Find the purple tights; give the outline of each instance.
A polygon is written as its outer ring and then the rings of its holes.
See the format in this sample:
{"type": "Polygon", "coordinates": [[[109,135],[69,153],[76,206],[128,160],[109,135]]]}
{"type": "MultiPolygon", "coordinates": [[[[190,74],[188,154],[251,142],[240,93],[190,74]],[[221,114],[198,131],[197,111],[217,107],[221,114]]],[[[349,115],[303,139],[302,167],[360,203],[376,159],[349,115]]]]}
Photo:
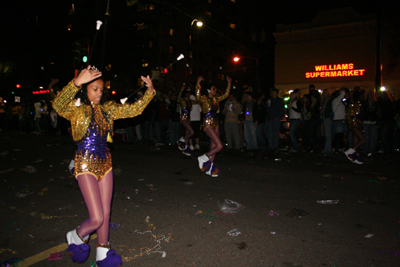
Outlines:
{"type": "Polygon", "coordinates": [[[211,162],[214,162],[215,156],[218,152],[222,150],[223,146],[219,136],[219,127],[216,127],[215,129],[211,127],[208,127],[205,131],[211,141],[210,151],[205,154],[210,158],[211,162]]]}
{"type": "Polygon", "coordinates": [[[78,233],[82,238],[97,230],[98,244],[108,245],[109,233],[109,227],[112,195],[113,191],[113,174],[110,170],[99,182],[92,174],[82,174],[77,177],[78,183],[89,213],[89,218],[81,224],[78,230],[78,233]]]}

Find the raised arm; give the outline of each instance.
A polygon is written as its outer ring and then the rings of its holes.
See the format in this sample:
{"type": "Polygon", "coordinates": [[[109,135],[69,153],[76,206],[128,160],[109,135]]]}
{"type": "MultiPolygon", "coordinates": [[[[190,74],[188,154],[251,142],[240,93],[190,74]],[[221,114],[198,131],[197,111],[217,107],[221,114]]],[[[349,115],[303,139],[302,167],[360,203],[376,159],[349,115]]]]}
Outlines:
{"type": "Polygon", "coordinates": [[[91,69],[90,64],[87,68],[82,70],[78,76],[78,77],[69,82],[57,96],[54,100],[53,105],[54,110],[61,116],[65,118],[70,120],[73,112],[77,108],[74,104],[74,98],[75,96],[81,88],[82,84],[84,84],[96,79],[102,75],[102,73],[91,69]]]}
{"type": "Polygon", "coordinates": [[[201,76],[199,76],[197,80],[196,89],[196,99],[200,104],[201,102],[201,86],[200,84],[202,80],[203,82],[204,78],[201,76]]]}
{"type": "Polygon", "coordinates": [[[227,98],[228,98],[230,92],[231,84],[232,79],[228,76],[227,75],[227,80],[228,84],[224,94],[216,98],[216,101],[220,102],[226,99],[227,98]]]}
{"type": "Polygon", "coordinates": [[[109,101],[103,105],[106,111],[113,119],[114,120],[127,118],[131,118],[139,115],[143,113],[144,110],[154,97],[155,94],[153,94],[148,90],[146,90],[145,94],[137,101],[131,104],[127,103],[123,104],[116,103],[113,101],[109,101]]]}
{"type": "Polygon", "coordinates": [[[150,102],[154,97],[156,93],[151,80],[149,76],[145,77],[141,75],[141,78],[146,84],[147,89],[145,93],[139,100],[134,103],[130,104],[126,103],[127,104],[118,104],[112,101],[108,102],[104,105],[107,113],[112,116],[113,120],[127,118],[131,118],[142,114],[144,110],[150,102]]]}
{"type": "Polygon", "coordinates": [[[177,102],[183,106],[184,105],[182,97],[182,93],[185,88],[185,83],[183,83],[183,84],[180,91],[179,92],[177,98],[177,102]]]}
{"type": "Polygon", "coordinates": [[[61,116],[69,120],[71,119],[74,111],[77,107],[73,104],[75,103],[74,98],[80,89],[74,83],[75,79],[74,79],[68,83],[58,94],[55,98],[52,105],[54,110],[61,116]]]}
{"type": "Polygon", "coordinates": [[[49,84],[48,89],[50,92],[50,96],[53,101],[55,98],[54,90],[53,89],[53,85],[57,83],[60,80],[58,79],[52,79],[49,84]]]}

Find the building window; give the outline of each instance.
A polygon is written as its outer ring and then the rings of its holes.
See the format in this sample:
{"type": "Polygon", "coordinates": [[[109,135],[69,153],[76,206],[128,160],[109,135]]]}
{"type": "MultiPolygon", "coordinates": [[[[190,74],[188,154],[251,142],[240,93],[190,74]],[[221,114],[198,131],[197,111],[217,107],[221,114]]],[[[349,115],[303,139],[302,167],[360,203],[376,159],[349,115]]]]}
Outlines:
{"type": "Polygon", "coordinates": [[[230,23],[230,28],[235,29],[236,29],[236,24],[232,23],[230,23]]]}
{"type": "Polygon", "coordinates": [[[215,58],[211,55],[207,54],[205,58],[205,61],[211,63],[215,63],[215,58]]]}
{"type": "Polygon", "coordinates": [[[153,41],[149,41],[149,48],[152,48],[153,46],[153,41]]]}
{"type": "Polygon", "coordinates": [[[211,18],[211,12],[207,11],[205,11],[205,15],[210,18],[211,18]]]}
{"type": "Polygon", "coordinates": [[[142,30],[147,29],[148,26],[144,24],[146,23],[140,23],[142,24],[137,23],[136,26],[137,24],[137,29],[138,31],[142,30]]]}
{"type": "Polygon", "coordinates": [[[142,79],[140,78],[138,78],[137,81],[137,86],[141,86],[145,84],[144,83],[142,79]]]}
{"type": "Polygon", "coordinates": [[[195,43],[196,41],[196,36],[192,34],[191,33],[188,37],[188,42],[191,43],[195,43]]]}
{"type": "Polygon", "coordinates": [[[107,89],[110,89],[111,88],[110,83],[110,81],[106,81],[104,84],[107,89]]]}
{"type": "Polygon", "coordinates": [[[72,6],[72,7],[69,11],[69,15],[75,14],[75,8],[73,3],[72,6]]]}
{"type": "Polygon", "coordinates": [[[155,8],[154,4],[147,4],[143,5],[139,4],[137,8],[137,11],[138,13],[143,11],[154,10],[155,8]]]}
{"type": "Polygon", "coordinates": [[[208,3],[211,4],[212,2],[212,0],[208,0],[208,3]]]}
{"type": "Polygon", "coordinates": [[[142,59],[142,67],[144,68],[148,67],[148,62],[144,59],[142,59]]]}
{"type": "Polygon", "coordinates": [[[231,0],[231,2],[236,3],[236,0],[231,0]]]}
{"type": "Polygon", "coordinates": [[[218,77],[216,77],[220,80],[225,80],[225,75],[221,73],[218,73],[218,77]]]}
{"type": "Polygon", "coordinates": [[[174,53],[175,50],[173,45],[170,45],[169,48],[169,53],[172,53],[170,54],[174,53]]]}
{"type": "Polygon", "coordinates": [[[193,51],[189,51],[189,58],[193,59],[193,51]]]}
{"type": "Polygon", "coordinates": [[[191,76],[193,73],[193,67],[189,67],[188,71],[191,76]]]}
{"type": "Polygon", "coordinates": [[[172,28],[169,29],[169,34],[170,36],[174,36],[174,34],[175,30],[172,28]]]}

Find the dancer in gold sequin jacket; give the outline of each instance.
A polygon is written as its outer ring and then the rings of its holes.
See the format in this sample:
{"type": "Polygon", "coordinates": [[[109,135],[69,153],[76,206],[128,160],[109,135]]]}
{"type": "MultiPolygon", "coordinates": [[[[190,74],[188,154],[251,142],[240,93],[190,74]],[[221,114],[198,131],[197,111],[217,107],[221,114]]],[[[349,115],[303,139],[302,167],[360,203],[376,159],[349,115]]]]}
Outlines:
{"type": "Polygon", "coordinates": [[[155,91],[150,77],[141,77],[148,89],[140,100],[132,104],[118,104],[112,101],[105,102],[104,81],[100,78],[103,73],[89,67],[81,71],[77,78],[68,83],[53,101],[53,109],[61,116],[71,121],[72,135],[77,145],[77,149],[75,157],[75,175],[89,212],[89,219],[84,222],[77,228],[67,233],[68,253],[73,261],[82,263],[88,259],[90,248],[87,244],[89,234],[96,231],[98,238],[98,242],[96,250],[96,264],[100,267],[115,267],[122,266],[121,257],[109,246],[109,227],[113,186],[113,177],[111,156],[106,142],[112,142],[113,126],[113,121],[117,119],[128,118],[140,115],[155,95],[155,91]],[[74,98],[80,90],[82,100],[80,104],[74,98]]]}
{"type": "Polygon", "coordinates": [[[232,79],[227,76],[227,80],[228,84],[224,94],[216,98],[216,88],[213,84],[211,88],[207,88],[208,95],[201,95],[201,82],[205,79],[201,76],[197,78],[196,93],[196,97],[199,104],[201,105],[203,113],[203,129],[211,140],[211,144],[210,151],[203,155],[198,158],[199,168],[207,174],[213,177],[218,177],[220,170],[214,163],[215,156],[218,152],[222,150],[223,146],[219,136],[219,127],[218,122],[217,113],[219,113],[219,102],[223,101],[228,97],[230,92],[231,84],[232,79]]]}
{"type": "Polygon", "coordinates": [[[353,146],[346,151],[345,152],[346,157],[352,162],[358,164],[363,164],[365,158],[358,153],[359,148],[365,144],[365,138],[364,134],[362,130],[362,118],[361,120],[362,112],[362,106],[360,102],[360,98],[363,92],[355,91],[349,105],[346,110],[345,118],[350,132],[352,133],[353,141],[353,146]]]}
{"type": "Polygon", "coordinates": [[[187,156],[191,156],[191,152],[192,152],[189,146],[188,145],[188,140],[193,136],[194,132],[194,131],[190,123],[190,113],[192,109],[193,104],[197,102],[190,99],[190,89],[191,88],[187,89],[185,83],[182,86],[177,98],[177,101],[180,106],[181,112],[180,118],[180,122],[183,126],[185,130],[185,135],[183,136],[177,141],[178,147],[182,152],[183,154],[187,156]],[[182,96],[183,93],[183,98],[182,96]]]}

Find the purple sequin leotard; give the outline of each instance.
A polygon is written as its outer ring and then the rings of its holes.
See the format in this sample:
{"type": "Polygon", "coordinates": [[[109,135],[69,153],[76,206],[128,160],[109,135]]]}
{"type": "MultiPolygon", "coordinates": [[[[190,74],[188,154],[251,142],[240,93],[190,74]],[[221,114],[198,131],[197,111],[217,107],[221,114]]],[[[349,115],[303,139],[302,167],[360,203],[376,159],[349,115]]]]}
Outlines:
{"type": "Polygon", "coordinates": [[[107,136],[110,132],[110,128],[105,116],[101,111],[99,105],[94,105],[92,111],[92,119],[88,128],[87,133],[84,138],[77,142],[77,149],[75,157],[75,177],[81,174],[86,174],[86,173],[94,175],[99,182],[112,168],[112,164],[111,155],[107,146],[107,136]]]}

